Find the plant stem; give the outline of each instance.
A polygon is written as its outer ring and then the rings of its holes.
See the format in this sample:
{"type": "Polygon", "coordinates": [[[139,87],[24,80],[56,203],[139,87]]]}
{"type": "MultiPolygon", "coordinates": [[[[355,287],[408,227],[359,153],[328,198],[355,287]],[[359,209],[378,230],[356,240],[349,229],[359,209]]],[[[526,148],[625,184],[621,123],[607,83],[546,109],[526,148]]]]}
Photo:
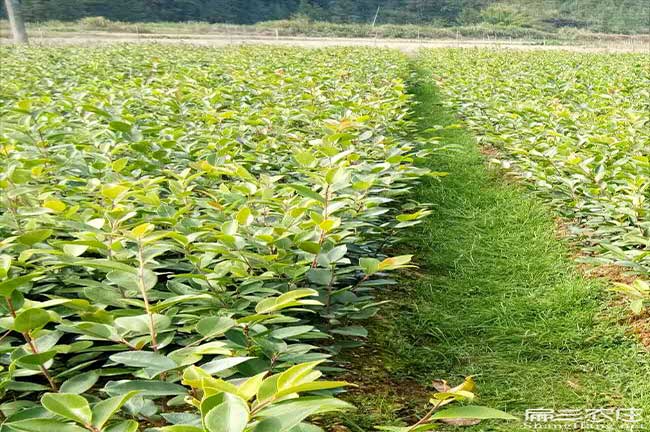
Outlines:
{"type": "Polygon", "coordinates": [[[419,426],[424,424],[427,423],[437,409],[443,404],[444,400],[439,400],[433,407],[429,412],[416,423],[409,428],[406,432],[410,432],[412,431],[419,426]]]}
{"type": "Polygon", "coordinates": [[[145,285],[144,274],[145,269],[144,265],[143,246],[141,240],[138,240],[138,261],[139,265],[138,272],[138,286],[143,299],[146,313],[148,316],[148,323],[151,339],[151,347],[155,353],[158,351],[158,347],[153,314],[151,312],[145,285]]]}
{"type": "MultiPolygon", "coordinates": [[[[44,365],[40,365],[40,370],[47,380],[50,386],[54,392],[58,392],[58,389],[50,374],[48,369],[44,365]]],[[[38,354],[39,352],[35,344],[33,339],[29,333],[30,332],[23,332],[22,335],[29,347],[31,352],[34,354],[38,354]]],[[[15,318],[16,314],[14,306],[12,300],[8,297],[5,298],[9,310],[13,318],[15,318]]]]}
{"type": "Polygon", "coordinates": [[[326,289],[327,293],[326,310],[327,314],[329,315],[331,307],[331,303],[332,289],[335,277],[335,264],[331,266],[332,275],[326,289]]]}
{"type": "MultiPolygon", "coordinates": [[[[323,221],[328,220],[328,214],[329,196],[330,186],[328,183],[325,190],[325,199],[323,213],[323,221]]],[[[322,228],[319,240],[319,246],[321,247],[324,242],[325,238],[325,232],[322,228]]],[[[318,254],[316,254],[312,262],[311,268],[317,268],[317,262],[318,254]]]]}

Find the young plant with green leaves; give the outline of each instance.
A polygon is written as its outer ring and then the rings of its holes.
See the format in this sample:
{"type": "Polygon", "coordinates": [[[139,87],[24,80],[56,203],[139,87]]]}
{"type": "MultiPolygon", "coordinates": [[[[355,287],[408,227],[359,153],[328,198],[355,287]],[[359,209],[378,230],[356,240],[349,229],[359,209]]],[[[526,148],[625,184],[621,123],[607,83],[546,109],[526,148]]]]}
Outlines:
{"type": "Polygon", "coordinates": [[[357,346],[367,334],[361,323],[375,314],[381,303],[374,298],[374,290],[394,284],[387,272],[409,266],[410,256],[392,256],[386,251],[400,239],[399,230],[417,223],[428,214],[425,206],[407,198],[414,184],[430,171],[416,166],[416,160],[428,154],[406,138],[410,97],[403,81],[409,75],[406,58],[393,51],[358,49],[311,50],[262,48],[222,50],[186,47],[122,46],[106,48],[2,48],[4,80],[0,89],[0,283],[0,366],[2,432],[40,430],[120,432],[146,427],[176,431],[314,431],[304,423],[311,414],[350,408],[333,397],[347,384],[319,380],[321,373],[340,369],[330,359],[343,348],[357,346]],[[237,413],[227,425],[217,422],[227,411],[237,413]],[[111,404],[116,407],[109,419],[97,413],[111,404]]]}
{"type": "Polygon", "coordinates": [[[630,284],[618,283],[614,283],[612,290],[621,294],[629,301],[629,307],[635,315],[640,315],[650,303],[650,284],[643,280],[637,279],[630,284]]]}
{"type": "Polygon", "coordinates": [[[413,425],[404,427],[396,426],[380,426],[376,429],[391,432],[422,432],[438,429],[441,423],[464,426],[479,424],[481,420],[488,419],[517,420],[517,418],[502,411],[482,406],[466,405],[442,409],[445,406],[455,402],[472,402],[476,397],[475,393],[476,386],[472,377],[468,377],[459,385],[452,388],[442,379],[433,383],[437,391],[429,401],[432,406],[424,416],[413,425]]]}
{"type": "Polygon", "coordinates": [[[647,118],[650,107],[650,72],[647,54],[600,54],[553,51],[529,52],[448,49],[424,51],[420,56],[421,64],[429,70],[447,98],[447,103],[456,108],[482,144],[496,149],[491,163],[524,180],[568,221],[568,233],[579,240],[583,250],[582,261],[594,264],[615,263],[647,276],[650,272],[650,123],[647,118]]]}

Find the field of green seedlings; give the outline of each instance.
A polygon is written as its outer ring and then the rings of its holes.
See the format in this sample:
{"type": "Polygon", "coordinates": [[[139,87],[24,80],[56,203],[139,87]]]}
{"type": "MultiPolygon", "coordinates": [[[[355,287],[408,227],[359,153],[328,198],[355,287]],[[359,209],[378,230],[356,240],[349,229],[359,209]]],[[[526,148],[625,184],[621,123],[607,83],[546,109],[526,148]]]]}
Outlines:
{"type": "Polygon", "coordinates": [[[588,263],[618,263],[642,274],[650,274],[650,64],[644,54],[580,54],[567,52],[525,53],[466,50],[437,50],[428,52],[421,57],[447,98],[448,104],[458,111],[483,145],[493,147],[497,153],[492,160],[517,176],[524,179],[568,220],[570,233],[581,241],[588,263]]]}
{"type": "MultiPolygon", "coordinates": [[[[339,396],[355,384],[343,380],[342,352],[362,346],[387,296],[379,293],[410,283],[390,272],[414,266],[408,253],[442,250],[426,228],[433,212],[451,223],[469,216],[450,212],[450,196],[429,204],[418,202],[415,189],[458,173],[436,171],[436,151],[454,157],[454,142],[444,142],[458,126],[423,125],[422,109],[434,110],[435,99],[416,100],[418,86],[435,84],[485,147],[490,161],[525,182],[569,221],[568,231],[580,241],[585,262],[620,264],[643,276],[650,274],[650,77],[647,56],[467,50],[422,51],[415,60],[393,50],[344,48],[313,50],[262,47],[215,49],[186,46],[121,45],[106,47],[0,47],[3,77],[0,91],[0,432],[323,432],[325,414],[355,409],[339,396]]],[[[469,373],[444,370],[463,383],[453,388],[441,379],[423,384],[433,397],[415,401],[420,410],[379,429],[395,432],[420,432],[437,429],[437,419],[476,425],[475,419],[515,419],[499,410],[471,405],[443,408],[453,402],[473,401],[475,384],[469,373]]],[[[417,303],[412,310],[386,320],[393,329],[414,318],[442,333],[437,317],[421,319],[417,303]]],[[[646,283],[640,280],[627,292],[645,297],[646,283]]],[[[454,266],[436,269],[452,278],[461,257],[454,266]]],[[[486,185],[468,181],[468,196],[486,185]]],[[[427,281],[428,268],[410,274],[427,281]]],[[[468,291],[462,306],[473,307],[468,291]]]]}
{"type": "Polygon", "coordinates": [[[5,401],[0,408],[6,419],[2,431],[136,431],[138,423],[174,431],[319,431],[303,422],[309,415],[350,408],[331,394],[348,383],[319,380],[331,355],[367,336],[360,322],[376,314],[379,304],[373,298],[373,287],[390,285],[385,272],[407,266],[411,256],[390,257],[381,253],[398,238],[397,231],[417,223],[428,210],[403,196],[427,170],[415,167],[414,159],[425,155],[399,136],[406,128],[409,97],[405,92],[406,60],[397,52],[345,50],[313,51],[264,49],[219,50],[125,47],[106,49],[3,50],[3,83],[0,98],[2,120],[0,230],[1,356],[0,391],[5,401]]]}

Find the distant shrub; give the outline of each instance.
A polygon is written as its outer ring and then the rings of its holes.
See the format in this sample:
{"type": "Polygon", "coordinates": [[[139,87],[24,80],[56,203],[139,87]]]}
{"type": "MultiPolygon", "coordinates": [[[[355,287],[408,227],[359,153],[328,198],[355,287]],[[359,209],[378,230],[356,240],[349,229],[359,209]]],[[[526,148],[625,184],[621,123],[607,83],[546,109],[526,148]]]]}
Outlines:
{"type": "Polygon", "coordinates": [[[519,9],[512,5],[495,3],[480,11],[480,17],[483,22],[496,25],[512,26],[529,27],[531,24],[531,18],[519,9]]]}
{"type": "Polygon", "coordinates": [[[90,29],[107,29],[111,28],[114,24],[111,20],[102,16],[97,16],[95,17],[87,17],[79,19],[78,22],[83,28],[90,29]]]}

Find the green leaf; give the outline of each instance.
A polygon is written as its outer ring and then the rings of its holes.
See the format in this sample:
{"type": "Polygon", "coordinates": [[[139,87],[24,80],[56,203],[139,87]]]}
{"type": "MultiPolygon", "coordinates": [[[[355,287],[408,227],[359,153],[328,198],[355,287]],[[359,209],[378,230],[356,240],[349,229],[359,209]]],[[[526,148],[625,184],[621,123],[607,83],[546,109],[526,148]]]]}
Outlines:
{"type": "Polygon", "coordinates": [[[333,282],[333,278],[334,274],[332,270],[329,269],[313,268],[308,271],[307,276],[310,282],[322,286],[328,286],[333,282]]]}
{"type": "Polygon", "coordinates": [[[13,260],[11,256],[6,254],[0,254],[0,278],[5,278],[7,275],[11,267],[12,261],[13,260]]]}
{"type": "Polygon", "coordinates": [[[326,174],[325,178],[327,183],[331,185],[340,183],[346,180],[347,174],[345,168],[341,167],[336,167],[338,168],[333,168],[329,170],[326,174]]]}
{"type": "Polygon", "coordinates": [[[56,213],[59,213],[64,211],[66,207],[65,203],[57,199],[48,199],[43,202],[43,207],[47,208],[56,213]]]}
{"type": "MultiPolygon", "coordinates": [[[[107,279],[118,286],[128,290],[135,290],[139,289],[139,285],[140,275],[125,271],[119,270],[113,270],[106,274],[107,279]]],[[[145,268],[142,273],[145,290],[150,290],[157,284],[157,275],[151,270],[145,268]]]]}
{"type": "Polygon", "coordinates": [[[145,371],[151,371],[148,375],[151,379],[152,378],[161,373],[178,367],[178,365],[171,359],[155,352],[139,351],[128,351],[114,354],[109,357],[113,362],[124,364],[131,367],[141,368],[145,368],[145,371]]]}
{"type": "Polygon", "coordinates": [[[254,358],[252,357],[225,357],[227,358],[216,359],[209,362],[201,365],[201,368],[211,375],[214,375],[225,370],[232,368],[240,364],[248,361],[254,358]]]}
{"type": "Polygon", "coordinates": [[[276,394],[276,398],[281,398],[295,393],[310,392],[320,390],[330,389],[342,387],[351,385],[352,384],[342,381],[316,381],[314,382],[309,382],[283,388],[283,389],[276,394]]]}
{"type": "Polygon", "coordinates": [[[188,425],[173,425],[171,426],[166,426],[159,429],[163,432],[205,432],[205,429],[201,427],[192,426],[188,425]]]}
{"type": "Polygon", "coordinates": [[[288,432],[324,432],[323,429],[317,426],[311,424],[305,423],[299,423],[299,424],[291,428],[288,432]]]}
{"type": "MultiPolygon", "coordinates": [[[[138,334],[147,334],[149,331],[149,316],[145,314],[141,315],[125,317],[122,317],[115,319],[115,325],[120,329],[138,334]]],[[[158,314],[153,314],[154,326],[156,330],[165,330],[171,323],[170,318],[164,315],[158,314]]]]}
{"type": "Polygon", "coordinates": [[[345,327],[338,328],[331,330],[331,333],[347,336],[360,337],[364,338],[368,336],[368,331],[364,327],[360,326],[351,326],[345,327]]]}
{"type": "Polygon", "coordinates": [[[213,408],[205,415],[204,424],[205,428],[210,432],[243,432],[248,424],[249,412],[247,404],[239,397],[224,392],[224,402],[213,408]]]}
{"type": "Polygon", "coordinates": [[[131,132],[132,125],[128,123],[121,121],[110,121],[109,124],[110,129],[116,131],[127,133],[131,132]]]}
{"type": "Polygon", "coordinates": [[[325,200],[323,196],[309,188],[305,186],[297,184],[289,184],[287,186],[293,189],[301,195],[305,197],[313,199],[318,201],[325,204],[325,200]]]}
{"type": "Polygon", "coordinates": [[[632,311],[635,315],[640,315],[644,308],[644,303],[643,299],[637,299],[630,302],[630,307],[632,311]]]}
{"type": "Polygon", "coordinates": [[[125,186],[113,184],[108,184],[101,187],[101,194],[105,197],[111,200],[114,200],[129,190],[129,188],[125,186]]]}
{"type": "Polygon", "coordinates": [[[406,267],[406,265],[412,260],[412,255],[401,255],[403,256],[398,256],[385,259],[379,263],[378,268],[380,270],[392,270],[406,267]]]}
{"type": "Polygon", "coordinates": [[[57,350],[51,350],[47,351],[44,351],[20,357],[17,361],[21,366],[27,367],[34,366],[38,366],[43,364],[54,358],[57,353],[57,350]]]}
{"type": "Polygon", "coordinates": [[[52,419],[27,419],[29,420],[16,421],[8,424],[13,429],[22,432],[88,432],[88,429],[69,423],[64,423],[60,421],[52,419]]]}
{"type": "Polygon", "coordinates": [[[24,184],[29,182],[32,178],[31,171],[26,169],[18,169],[18,168],[13,170],[9,177],[13,183],[18,184],[24,184]]]}
{"type": "Polygon", "coordinates": [[[301,250],[308,252],[312,254],[317,254],[321,251],[321,247],[320,243],[312,241],[305,241],[299,243],[298,246],[301,250]]]}
{"type": "Polygon", "coordinates": [[[127,420],[114,424],[104,429],[103,432],[137,432],[139,427],[138,421],[130,420],[127,420]]]}
{"type": "Polygon", "coordinates": [[[46,386],[41,384],[19,381],[14,381],[7,384],[7,390],[13,390],[21,392],[42,391],[50,389],[46,386]]]}
{"type": "Polygon", "coordinates": [[[238,221],[237,220],[233,220],[222,224],[222,225],[221,229],[223,233],[232,236],[234,236],[237,232],[239,225],[238,221]]]}
{"type": "Polygon", "coordinates": [[[35,230],[29,231],[24,234],[20,235],[17,239],[18,242],[29,246],[42,242],[51,236],[53,232],[49,229],[39,229],[35,230]]]}
{"type": "Polygon", "coordinates": [[[366,275],[372,275],[378,271],[379,271],[379,267],[380,261],[374,258],[360,258],[359,265],[366,275]]]}
{"type": "Polygon", "coordinates": [[[305,297],[318,295],[318,292],[312,289],[304,289],[292,290],[276,298],[267,298],[258,303],[255,309],[258,314],[269,313],[286,308],[303,304],[320,304],[318,301],[298,300],[305,297]]]}
{"type": "Polygon", "coordinates": [[[211,300],[213,297],[207,294],[190,294],[184,295],[176,296],[169,298],[150,307],[151,312],[161,312],[167,309],[180,303],[189,302],[197,300],[211,300]]]}
{"type": "Polygon", "coordinates": [[[330,263],[335,263],[344,258],[347,252],[347,248],[345,245],[341,245],[331,249],[331,250],[327,252],[327,261],[330,263]]]}
{"type": "Polygon", "coordinates": [[[129,159],[127,158],[122,158],[112,162],[111,167],[114,171],[119,173],[120,172],[125,168],[128,163],[129,159]]]}
{"type": "Polygon", "coordinates": [[[299,151],[293,154],[294,159],[301,165],[305,166],[309,166],[311,164],[316,161],[316,157],[309,151],[305,150],[303,151],[299,151]]]}
{"type": "Polygon", "coordinates": [[[268,372],[264,371],[248,379],[238,387],[238,395],[242,397],[243,399],[248,401],[256,395],[263,382],[264,379],[268,372]]]}
{"type": "Polygon", "coordinates": [[[149,396],[153,397],[182,395],[187,393],[186,388],[177,384],[163,381],[149,380],[145,381],[139,380],[126,380],[122,381],[109,381],[103,389],[110,395],[116,395],[125,394],[133,391],[137,391],[143,396],[149,396]]]}
{"type": "Polygon", "coordinates": [[[276,418],[282,422],[283,431],[296,426],[309,416],[319,414],[330,412],[337,412],[350,410],[354,408],[351,404],[331,397],[299,397],[301,398],[286,401],[272,405],[262,410],[258,414],[259,417],[267,417],[276,418]]]}
{"type": "Polygon", "coordinates": [[[266,378],[261,385],[258,390],[256,397],[258,402],[263,402],[272,399],[278,391],[278,380],[281,374],[276,374],[266,378]]]}
{"type": "Polygon", "coordinates": [[[431,418],[432,420],[443,419],[497,419],[518,420],[518,418],[502,411],[482,406],[463,406],[459,407],[456,407],[445,409],[434,414],[431,418]]]}
{"type": "Polygon", "coordinates": [[[73,394],[59,393],[46,393],[41,399],[41,404],[49,411],[55,414],[84,425],[88,425],[91,424],[92,414],[88,401],[81,396],[73,394]]]}
{"type": "Polygon", "coordinates": [[[136,238],[139,239],[143,238],[145,235],[149,233],[155,229],[155,225],[154,225],[150,223],[144,223],[137,226],[131,230],[131,235],[136,238]]]}
{"type": "Polygon", "coordinates": [[[281,432],[284,430],[282,421],[280,419],[273,417],[267,417],[261,421],[255,426],[251,432],[281,432]]]}
{"type": "Polygon", "coordinates": [[[310,373],[324,360],[319,360],[298,364],[293,366],[280,374],[277,383],[278,391],[304,383],[313,381],[319,377],[315,377],[310,373]]]}
{"type": "Polygon", "coordinates": [[[251,210],[247,207],[242,207],[239,211],[236,216],[236,219],[241,226],[246,226],[253,222],[253,218],[251,210]]]}
{"type": "Polygon", "coordinates": [[[21,276],[13,278],[0,282],[0,295],[4,297],[9,297],[14,290],[19,287],[31,281],[41,275],[40,273],[33,273],[21,276]]]}
{"type": "Polygon", "coordinates": [[[83,373],[74,376],[63,383],[60,388],[60,392],[64,393],[75,394],[81,394],[85,392],[91,388],[98,381],[99,375],[94,371],[91,371],[83,373]]]}
{"type": "Polygon", "coordinates": [[[305,325],[303,326],[293,326],[283,327],[272,331],[271,336],[277,339],[282,339],[293,338],[300,335],[307,333],[315,329],[314,326],[305,325]]]}
{"type": "Polygon", "coordinates": [[[21,333],[25,333],[41,327],[48,323],[50,320],[50,316],[48,312],[42,309],[36,308],[30,308],[18,313],[14,321],[14,330],[21,333]]]}
{"type": "Polygon", "coordinates": [[[73,244],[64,244],[62,248],[65,254],[70,256],[73,257],[77,257],[81,255],[88,250],[89,246],[85,245],[73,244]]]}
{"type": "Polygon", "coordinates": [[[215,316],[213,317],[207,317],[200,320],[197,324],[197,330],[202,336],[207,337],[212,337],[220,335],[224,333],[236,325],[236,321],[230,318],[224,317],[215,316]]]}
{"type": "Polygon", "coordinates": [[[138,274],[138,270],[134,267],[129,266],[125,264],[110,260],[104,259],[97,259],[93,260],[87,259],[81,259],[72,261],[73,264],[79,266],[91,267],[92,268],[104,270],[116,270],[134,274],[138,274]]]}
{"type": "Polygon", "coordinates": [[[101,401],[93,406],[92,411],[92,425],[100,430],[106,423],[116,412],[120,410],[122,406],[139,392],[137,391],[130,391],[123,395],[117,396],[101,401]]]}

